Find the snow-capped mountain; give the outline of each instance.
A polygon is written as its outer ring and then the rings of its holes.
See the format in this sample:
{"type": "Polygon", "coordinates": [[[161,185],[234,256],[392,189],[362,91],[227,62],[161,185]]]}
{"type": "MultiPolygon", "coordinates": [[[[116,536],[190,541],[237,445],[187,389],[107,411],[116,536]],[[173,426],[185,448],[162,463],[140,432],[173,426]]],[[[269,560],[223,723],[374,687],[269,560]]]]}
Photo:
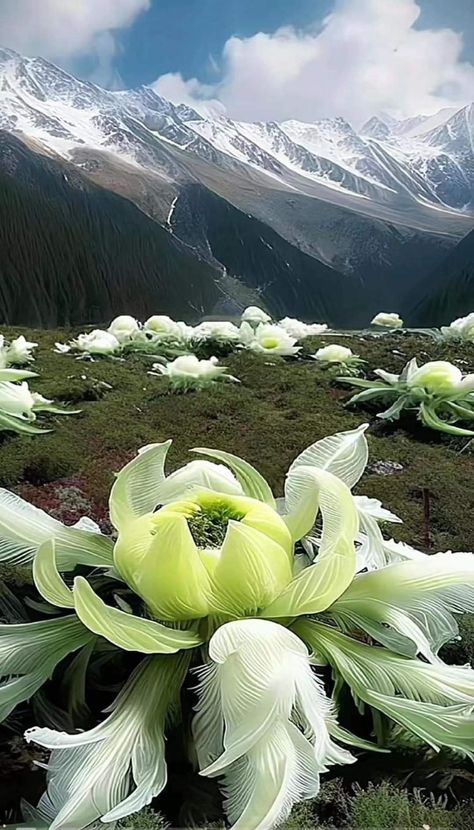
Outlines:
{"type": "Polygon", "coordinates": [[[407,216],[414,216],[418,206],[448,213],[474,211],[474,104],[455,112],[444,110],[435,116],[422,116],[401,122],[384,115],[371,119],[358,134],[343,118],[327,119],[312,123],[293,121],[249,124],[222,118],[212,120],[204,118],[190,107],[172,104],[147,87],[121,92],[111,92],[77,79],[41,58],[26,58],[8,49],[0,49],[0,129],[27,135],[61,157],[73,160],[78,148],[105,151],[143,169],[151,170],[169,180],[189,177],[188,159],[200,159],[227,172],[253,171],[280,182],[282,187],[331,201],[357,197],[357,210],[376,215],[375,204],[387,209],[403,206],[407,216]]]}

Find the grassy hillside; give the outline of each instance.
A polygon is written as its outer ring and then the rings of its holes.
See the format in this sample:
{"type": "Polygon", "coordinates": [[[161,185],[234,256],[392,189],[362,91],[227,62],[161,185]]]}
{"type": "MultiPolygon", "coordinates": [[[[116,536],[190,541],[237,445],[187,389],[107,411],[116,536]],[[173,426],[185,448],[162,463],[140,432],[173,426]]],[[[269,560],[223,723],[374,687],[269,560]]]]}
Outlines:
{"type": "MultiPolygon", "coordinates": [[[[357,490],[380,499],[403,518],[406,524],[393,528],[398,538],[424,548],[470,550],[474,549],[474,491],[472,486],[474,447],[467,438],[454,438],[422,428],[412,417],[395,426],[376,422],[373,411],[343,408],[349,392],[333,382],[333,374],[321,369],[313,360],[283,361],[270,366],[262,357],[243,352],[223,359],[232,373],[242,381],[239,386],[223,385],[208,392],[170,395],[166,380],[146,374],[153,360],[137,356],[124,361],[105,359],[88,362],[52,353],[53,342],[71,337],[72,332],[28,330],[29,338],[40,343],[35,369],[40,374],[31,387],[49,397],[68,403],[72,409],[81,409],[81,415],[53,419],[54,432],[38,437],[0,435],[0,486],[32,491],[39,500],[54,492],[57,480],[78,480],[99,515],[104,515],[113,474],[145,444],[173,438],[169,460],[171,468],[192,459],[187,450],[195,446],[217,447],[238,454],[255,464],[276,490],[282,490],[284,475],[294,456],[311,443],[328,434],[354,427],[368,419],[373,424],[369,432],[370,462],[393,461],[403,465],[403,470],[387,476],[368,470],[357,490]]],[[[408,357],[462,359],[464,371],[474,371],[474,347],[438,346],[428,338],[392,337],[380,339],[343,338],[343,342],[368,361],[369,367],[399,371],[408,357]]],[[[306,342],[305,351],[310,353],[328,339],[316,338],[306,342]]],[[[4,328],[5,336],[12,337],[21,330],[4,328]]]]}
{"type": "MultiPolygon", "coordinates": [[[[389,528],[395,537],[427,551],[474,549],[474,442],[435,433],[410,420],[391,426],[376,422],[373,412],[343,408],[349,393],[334,383],[331,375],[306,358],[269,365],[264,358],[244,352],[222,358],[241,385],[223,385],[205,393],[169,394],[166,380],[146,375],[152,360],[137,356],[124,362],[107,359],[87,362],[52,353],[54,340],[67,340],[73,332],[28,330],[28,338],[40,343],[35,367],[40,376],[31,382],[32,388],[82,411],[80,415],[52,418],[53,432],[40,437],[15,437],[0,432],[0,486],[11,488],[68,523],[87,513],[107,528],[107,497],[115,473],[143,444],[173,438],[169,469],[193,458],[187,451],[194,446],[216,447],[239,454],[256,465],[278,492],[282,490],[285,471],[295,455],[312,442],[328,434],[355,427],[368,419],[372,425],[368,433],[370,464],[356,491],[379,499],[405,521],[389,528]],[[402,468],[384,465],[379,462],[394,462],[402,468]]],[[[474,793],[472,777],[457,760],[444,756],[433,761],[433,753],[416,758],[402,755],[369,757],[344,771],[343,790],[330,789],[319,806],[305,808],[288,823],[288,830],[316,827],[386,827],[402,826],[473,827],[458,814],[422,806],[398,790],[369,791],[356,802],[344,794],[357,782],[363,786],[382,777],[401,782],[410,772],[409,786],[422,787],[437,794],[448,792],[450,807],[474,793]],[[450,777],[448,791],[441,783],[450,777]]],[[[466,371],[474,371],[474,347],[437,345],[428,338],[401,336],[377,339],[338,338],[366,360],[370,368],[400,369],[409,357],[458,359],[466,371]]],[[[0,731],[0,772],[7,784],[0,805],[0,818],[16,814],[19,793],[33,797],[41,791],[41,774],[24,776],[25,755],[13,731],[0,731]]],[[[450,648],[448,659],[461,663],[474,658],[474,624],[467,618],[463,626],[464,639],[450,648]]],[[[12,588],[24,590],[27,574],[3,568],[1,575],[12,588]]],[[[148,815],[141,825],[132,818],[123,823],[123,828],[151,827],[157,830],[161,825],[148,815]]],[[[305,343],[306,356],[328,339],[315,338],[305,343]]],[[[2,329],[8,339],[20,333],[20,329],[2,329]]],[[[178,801],[195,791],[177,794],[178,801]]]]}

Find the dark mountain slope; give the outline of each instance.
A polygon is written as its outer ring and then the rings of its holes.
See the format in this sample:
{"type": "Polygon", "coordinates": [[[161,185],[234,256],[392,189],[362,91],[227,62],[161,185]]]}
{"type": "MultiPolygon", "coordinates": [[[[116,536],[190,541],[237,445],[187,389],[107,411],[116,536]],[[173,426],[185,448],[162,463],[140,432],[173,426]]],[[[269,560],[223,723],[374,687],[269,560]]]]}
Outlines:
{"type": "Polygon", "coordinates": [[[144,214],[131,202],[92,183],[71,165],[32,151],[16,137],[0,131],[0,322],[48,326],[104,321],[116,314],[126,312],[142,317],[157,311],[190,318],[212,310],[220,295],[216,282],[220,273],[193,255],[188,248],[144,214]]]}
{"type": "Polygon", "coordinates": [[[211,262],[218,262],[225,266],[227,273],[249,289],[257,291],[263,302],[276,316],[293,315],[312,320],[323,319],[334,325],[354,326],[356,317],[366,320],[366,297],[361,301],[361,282],[356,278],[344,275],[297,248],[265,224],[238,209],[201,185],[189,184],[183,188],[174,206],[171,222],[174,233],[192,245],[211,262]]]}
{"type": "Polygon", "coordinates": [[[441,265],[419,286],[416,297],[411,296],[411,303],[407,302],[407,321],[414,325],[435,326],[447,324],[457,317],[464,316],[474,310],[474,229],[456,247],[447,257],[441,265]]]}

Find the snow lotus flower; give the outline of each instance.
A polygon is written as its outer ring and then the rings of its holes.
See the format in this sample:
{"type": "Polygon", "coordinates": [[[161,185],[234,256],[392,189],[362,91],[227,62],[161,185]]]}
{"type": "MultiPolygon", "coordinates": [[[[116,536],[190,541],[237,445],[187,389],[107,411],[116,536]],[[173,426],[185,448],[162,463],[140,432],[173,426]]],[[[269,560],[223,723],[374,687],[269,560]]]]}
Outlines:
{"type": "Polygon", "coordinates": [[[27,341],[23,335],[22,335],[10,342],[7,351],[7,366],[23,366],[35,361],[31,351],[39,345],[34,342],[27,341]]]}
{"type": "Polygon", "coordinates": [[[152,315],[144,324],[144,331],[152,335],[158,340],[174,340],[179,341],[187,334],[191,332],[192,328],[187,326],[183,323],[177,322],[173,320],[168,316],[164,315],[152,315]]]}
{"type": "Polygon", "coordinates": [[[468,666],[446,666],[437,654],[443,644],[457,635],[457,615],[474,609],[474,555],[468,552],[429,555],[385,540],[377,522],[397,519],[376,500],[353,497],[351,490],[363,474],[368,454],[365,426],[316,441],[296,458],[287,473],[284,498],[277,500],[265,479],[249,462],[224,451],[202,448],[194,451],[205,457],[166,476],[165,461],[171,441],[146,446],[117,476],[110,495],[110,519],[117,532],[113,539],[84,523],[69,528],[6,490],[0,491],[0,560],[32,566],[37,591],[59,614],[28,623],[0,625],[0,714],[2,720],[39,690],[57,668],[69,678],[67,706],[77,724],[85,693],[98,670],[115,660],[114,679],[120,679],[121,689],[95,727],[69,733],[44,726],[27,729],[26,738],[52,751],[47,766],[47,790],[35,811],[51,830],[69,827],[81,830],[97,821],[113,822],[141,809],[164,789],[167,779],[165,744],[167,729],[181,725],[192,740],[191,754],[203,776],[222,778],[227,816],[235,830],[270,830],[287,817],[293,804],[318,793],[320,777],[333,764],[351,763],[356,759],[342,744],[363,748],[377,748],[338,725],[338,711],[348,687],[357,706],[365,705],[382,746],[388,723],[396,722],[436,750],[443,746],[474,757],[474,671],[468,666]],[[199,661],[196,711],[192,718],[188,702],[180,708],[190,684],[196,685],[195,663],[199,661]],[[331,698],[320,674],[323,666],[331,667],[334,680],[331,698]],[[370,559],[358,561],[358,548],[371,548],[370,559]]]}
{"type": "Polygon", "coordinates": [[[240,338],[240,333],[239,328],[232,323],[227,321],[205,321],[194,327],[191,337],[193,341],[198,344],[208,341],[213,341],[222,344],[235,344],[239,342],[240,338]]]}
{"type": "Polygon", "coordinates": [[[219,365],[217,357],[212,357],[207,360],[200,360],[193,354],[178,356],[176,359],[165,364],[156,363],[153,367],[154,373],[159,373],[168,377],[173,389],[183,391],[208,387],[219,381],[224,380],[239,382],[237,378],[227,374],[227,367],[219,365]]]}
{"type": "Polygon", "coordinates": [[[46,411],[56,414],[76,414],[56,407],[51,400],[46,399],[42,395],[31,391],[26,381],[37,376],[32,372],[23,370],[5,369],[0,369],[0,430],[31,434],[38,434],[49,431],[41,429],[34,425],[38,413],[46,411]]]}
{"type": "Polygon", "coordinates": [[[467,315],[467,316],[455,319],[449,326],[441,326],[441,335],[446,339],[463,341],[474,342],[474,311],[467,315]]]}
{"type": "Polygon", "coordinates": [[[131,341],[137,335],[140,330],[140,326],[138,322],[134,317],[127,315],[123,315],[115,318],[111,323],[107,331],[117,339],[119,343],[126,343],[131,341]]]}
{"type": "Polygon", "coordinates": [[[464,376],[459,368],[446,361],[431,361],[420,367],[414,358],[405,367],[400,375],[390,373],[378,368],[374,373],[379,377],[376,381],[339,377],[339,381],[361,387],[363,391],[356,394],[349,400],[348,404],[379,400],[392,403],[387,409],[376,416],[386,420],[397,420],[404,411],[416,411],[419,419],[425,426],[454,435],[474,435],[474,431],[455,425],[459,421],[474,421],[474,373],[464,376]]]}
{"type": "Polygon", "coordinates": [[[310,336],[316,336],[327,332],[328,328],[327,324],[320,324],[316,323],[310,324],[305,323],[297,319],[286,317],[279,321],[278,325],[286,331],[290,336],[300,340],[310,336]]]}
{"type": "Polygon", "coordinates": [[[260,323],[254,330],[248,323],[244,322],[240,328],[240,333],[241,341],[244,347],[256,352],[262,353],[268,356],[295,356],[299,352],[301,347],[296,346],[297,339],[292,337],[283,329],[279,326],[274,324],[260,323]]]}
{"type": "Polygon", "coordinates": [[[119,341],[115,335],[108,331],[97,329],[89,333],[80,334],[68,344],[55,343],[56,351],[63,354],[73,351],[79,352],[83,355],[115,355],[120,353],[122,347],[119,341]]]}
{"type": "Polygon", "coordinates": [[[319,349],[311,357],[321,364],[325,368],[335,365],[342,365],[348,374],[357,374],[364,362],[358,355],[354,355],[350,348],[337,344],[330,344],[319,349]]]}
{"type": "Polygon", "coordinates": [[[241,318],[241,322],[244,322],[254,327],[255,327],[262,323],[267,323],[271,322],[271,317],[264,311],[258,307],[254,306],[248,306],[242,313],[241,318]]]}
{"type": "Polygon", "coordinates": [[[5,340],[4,336],[0,334],[0,370],[14,366],[23,366],[35,361],[31,351],[37,347],[37,343],[27,341],[23,335],[15,339],[8,344],[5,340]]]}
{"type": "Polygon", "coordinates": [[[394,329],[403,327],[403,321],[397,313],[392,313],[380,312],[372,319],[371,324],[372,325],[394,329]]]}

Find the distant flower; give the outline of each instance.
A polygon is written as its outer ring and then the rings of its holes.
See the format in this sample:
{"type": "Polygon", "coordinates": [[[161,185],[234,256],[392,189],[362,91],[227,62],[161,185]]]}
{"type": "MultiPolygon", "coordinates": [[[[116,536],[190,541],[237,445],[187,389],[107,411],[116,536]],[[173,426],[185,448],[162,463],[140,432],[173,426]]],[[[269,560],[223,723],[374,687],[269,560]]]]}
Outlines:
{"type": "Polygon", "coordinates": [[[44,432],[44,430],[37,428],[34,424],[38,412],[47,411],[57,414],[77,414],[59,409],[54,406],[53,402],[47,399],[40,394],[31,391],[26,380],[35,377],[35,373],[11,369],[2,369],[0,373],[0,430],[32,434],[44,432]]]}
{"type": "Polygon", "coordinates": [[[377,415],[381,419],[391,421],[399,419],[401,414],[406,411],[415,411],[420,421],[427,427],[454,435],[474,435],[474,431],[456,426],[457,421],[474,422],[474,373],[463,376],[460,369],[447,361],[430,361],[419,368],[416,359],[412,359],[405,367],[399,376],[380,369],[375,370],[376,380],[337,378],[342,382],[354,385],[363,389],[350,399],[349,403],[359,403],[381,400],[383,404],[392,403],[387,409],[377,415]]]}
{"type": "Polygon", "coordinates": [[[241,321],[249,324],[252,326],[257,326],[261,323],[267,323],[271,322],[271,317],[264,311],[258,307],[254,306],[248,306],[243,312],[241,316],[241,321]]]}
{"type": "Polygon", "coordinates": [[[372,319],[371,324],[372,325],[389,328],[403,328],[403,321],[400,317],[398,313],[390,313],[380,312],[372,319]]]}
{"type": "Polygon", "coordinates": [[[37,347],[37,343],[27,341],[23,335],[15,339],[9,344],[5,341],[4,335],[0,335],[0,369],[15,366],[23,366],[34,361],[32,350],[37,347]]]}
{"type": "Polygon", "coordinates": [[[120,343],[114,334],[98,329],[88,333],[81,334],[70,343],[72,348],[83,353],[105,355],[112,355],[120,352],[120,343]]]}
{"type": "Polygon", "coordinates": [[[354,354],[350,348],[336,344],[331,344],[319,349],[311,357],[321,364],[325,368],[338,365],[341,366],[348,375],[354,375],[358,374],[364,362],[359,356],[354,354]]]}
{"type": "Polygon", "coordinates": [[[317,350],[317,351],[313,357],[318,361],[324,363],[345,363],[353,357],[353,353],[351,349],[337,344],[331,344],[317,350]]]}
{"type": "Polygon", "coordinates": [[[326,323],[320,324],[318,323],[308,324],[294,318],[286,317],[279,321],[278,325],[286,331],[290,336],[300,340],[310,336],[317,336],[327,331],[328,327],[326,323]]]}
{"type": "Polygon", "coordinates": [[[140,330],[140,326],[138,322],[133,316],[123,315],[115,318],[111,323],[107,331],[111,334],[121,343],[126,343],[132,340],[140,330]]]}
{"type": "Polygon", "coordinates": [[[168,377],[173,389],[183,391],[206,388],[222,380],[227,380],[235,382],[239,382],[237,378],[227,374],[227,367],[219,365],[218,358],[212,357],[207,360],[199,360],[194,354],[180,356],[164,365],[158,363],[153,366],[154,371],[168,377]]]}
{"type": "Polygon", "coordinates": [[[247,348],[253,351],[262,353],[266,355],[285,356],[295,356],[300,351],[300,347],[295,345],[297,341],[295,337],[291,337],[280,325],[272,324],[260,323],[254,331],[249,323],[243,322],[240,329],[241,342],[247,348]]]}
{"type": "Polygon", "coordinates": [[[175,321],[167,315],[152,315],[145,323],[143,328],[145,332],[152,335],[158,340],[180,340],[192,331],[192,328],[183,323],[175,321]]]}
{"type": "Polygon", "coordinates": [[[455,340],[462,340],[470,342],[474,342],[474,311],[467,315],[467,316],[455,319],[450,325],[441,327],[441,333],[444,338],[455,340]]]}
{"type": "Polygon", "coordinates": [[[227,321],[205,321],[194,327],[192,331],[191,339],[197,343],[202,343],[208,341],[215,341],[224,344],[238,343],[240,339],[240,333],[239,328],[232,323],[227,321]]]}

